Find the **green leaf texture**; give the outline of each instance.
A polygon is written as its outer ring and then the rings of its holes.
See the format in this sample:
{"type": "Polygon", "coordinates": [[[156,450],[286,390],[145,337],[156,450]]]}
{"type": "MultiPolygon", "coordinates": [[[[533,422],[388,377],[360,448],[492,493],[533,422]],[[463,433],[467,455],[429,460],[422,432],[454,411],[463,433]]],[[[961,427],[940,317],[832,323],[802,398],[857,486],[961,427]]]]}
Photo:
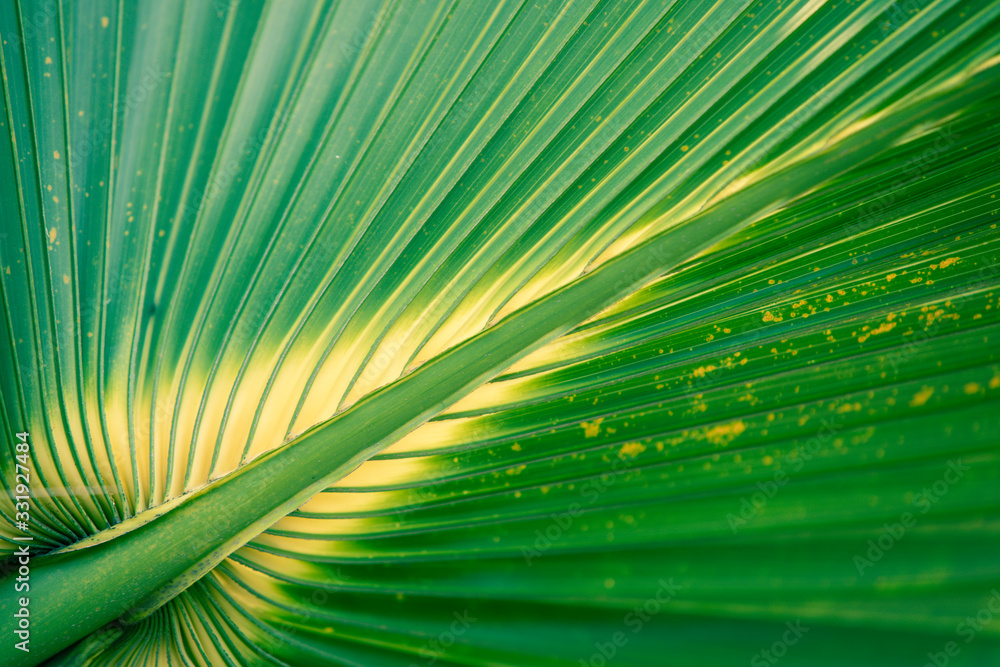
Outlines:
{"type": "Polygon", "coordinates": [[[0,5],[0,300],[1,555],[10,574],[26,533],[31,539],[31,653],[16,650],[14,573],[0,583],[0,655],[4,664],[143,665],[777,665],[992,665],[1000,663],[1000,245],[996,194],[1000,185],[1000,2],[940,0],[630,1],[310,0],[13,0],[0,5]],[[16,526],[16,432],[31,432],[29,531],[16,526]]]}

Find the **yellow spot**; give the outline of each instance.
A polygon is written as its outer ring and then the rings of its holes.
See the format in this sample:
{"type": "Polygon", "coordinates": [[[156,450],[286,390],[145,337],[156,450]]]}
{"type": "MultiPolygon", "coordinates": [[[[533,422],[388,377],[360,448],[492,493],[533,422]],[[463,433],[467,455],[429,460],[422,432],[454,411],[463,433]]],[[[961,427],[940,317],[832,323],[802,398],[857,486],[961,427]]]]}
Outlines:
{"type": "Polygon", "coordinates": [[[716,366],[710,364],[705,366],[697,368],[693,372],[694,377],[704,377],[708,373],[715,370],[716,366]]]}
{"type": "Polygon", "coordinates": [[[49,235],[48,233],[50,243],[54,243],[57,235],[57,228],[53,228],[49,230],[49,235]]]}
{"type": "Polygon", "coordinates": [[[982,390],[982,386],[975,382],[969,382],[964,387],[964,392],[969,395],[977,393],[982,390]]]}
{"type": "Polygon", "coordinates": [[[60,158],[60,153],[57,151],[53,151],[54,159],[59,160],[60,158]]]}
{"type": "Polygon", "coordinates": [[[44,64],[52,64],[52,60],[51,57],[46,57],[44,62],[46,63],[44,64]]]}
{"type": "Polygon", "coordinates": [[[770,466],[773,462],[773,458],[769,455],[765,455],[762,459],[762,463],[766,466],[770,466]]]}
{"type": "Polygon", "coordinates": [[[685,152],[690,149],[688,145],[683,145],[681,148],[682,152],[685,152]]]}
{"type": "Polygon", "coordinates": [[[586,438],[596,437],[600,432],[600,424],[603,420],[603,418],[599,418],[591,422],[582,422],[581,426],[584,430],[584,434],[586,438]]]}
{"type": "Polygon", "coordinates": [[[773,321],[774,317],[773,315],[770,311],[766,311],[762,319],[765,322],[773,321]]]}
{"type": "Polygon", "coordinates": [[[945,268],[951,265],[960,260],[960,257],[951,257],[953,258],[948,258],[944,260],[939,264],[939,268],[945,268]]]}
{"type": "Polygon", "coordinates": [[[506,472],[507,475],[512,476],[517,475],[525,469],[527,465],[522,465],[511,468],[509,468],[506,472]]]}
{"type": "Polygon", "coordinates": [[[914,395],[909,404],[912,407],[916,407],[923,406],[932,395],[934,391],[933,387],[923,387],[918,393],[914,395]]]}
{"type": "Polygon", "coordinates": [[[610,589],[614,587],[615,583],[614,579],[610,578],[606,578],[604,582],[604,586],[606,589],[610,589]]]}
{"type": "Polygon", "coordinates": [[[68,275],[64,274],[63,276],[63,280],[64,284],[68,284],[70,283],[70,279],[68,275]]]}
{"type": "Polygon", "coordinates": [[[745,431],[745,426],[741,419],[730,423],[715,426],[708,430],[705,435],[706,439],[715,444],[722,445],[727,443],[745,431]]]}
{"type": "Polygon", "coordinates": [[[514,443],[512,446],[512,450],[515,451],[521,451],[522,448],[521,447],[519,443],[514,443]]]}
{"type": "Polygon", "coordinates": [[[886,280],[889,281],[893,280],[898,275],[895,273],[891,273],[886,276],[886,280]]]}
{"type": "Polygon", "coordinates": [[[890,331],[896,326],[896,322],[885,322],[877,328],[858,337],[858,341],[861,343],[865,342],[870,336],[876,335],[890,331]]]}
{"type": "Polygon", "coordinates": [[[622,446],[619,451],[619,457],[627,456],[633,458],[644,451],[647,448],[639,442],[633,442],[631,443],[627,443],[622,446]]]}
{"type": "Polygon", "coordinates": [[[105,16],[102,16],[100,20],[101,24],[103,28],[107,28],[109,25],[109,18],[105,16]]]}

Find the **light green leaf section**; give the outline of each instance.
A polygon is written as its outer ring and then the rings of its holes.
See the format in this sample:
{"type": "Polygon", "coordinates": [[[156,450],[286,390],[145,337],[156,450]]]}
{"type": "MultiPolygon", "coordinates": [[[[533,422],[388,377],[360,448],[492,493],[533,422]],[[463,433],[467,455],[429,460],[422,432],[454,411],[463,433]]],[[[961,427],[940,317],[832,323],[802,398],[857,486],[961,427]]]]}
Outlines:
{"type": "MultiPolygon", "coordinates": [[[[14,489],[14,432],[31,432],[31,527],[33,558],[31,656],[2,645],[5,664],[32,664],[57,652],[61,664],[625,665],[755,663],[794,626],[809,628],[782,649],[784,665],[915,665],[954,640],[962,647],[954,664],[989,665],[1000,657],[997,627],[965,623],[988,605],[1000,581],[996,560],[1000,479],[998,404],[997,63],[1000,4],[989,2],[350,2],[16,2],[0,7],[3,116],[0,120],[0,259],[3,485],[14,489]]],[[[14,502],[0,498],[2,554],[17,549],[14,502]]],[[[0,604],[5,638],[17,603],[8,578],[0,604]]]]}

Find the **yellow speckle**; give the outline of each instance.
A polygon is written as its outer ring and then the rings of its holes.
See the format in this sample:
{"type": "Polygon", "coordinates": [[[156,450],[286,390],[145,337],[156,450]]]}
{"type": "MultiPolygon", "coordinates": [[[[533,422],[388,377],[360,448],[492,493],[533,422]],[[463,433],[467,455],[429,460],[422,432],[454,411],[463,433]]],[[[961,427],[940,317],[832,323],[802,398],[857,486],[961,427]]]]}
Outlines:
{"type": "Polygon", "coordinates": [[[961,259],[958,257],[951,257],[953,258],[948,258],[942,261],[938,266],[938,268],[945,268],[955,263],[961,259]]]}
{"type": "Polygon", "coordinates": [[[107,28],[108,27],[110,22],[108,17],[106,16],[102,16],[100,20],[101,24],[103,28],[107,28]]]}
{"type": "Polygon", "coordinates": [[[774,316],[773,315],[770,311],[766,311],[762,319],[765,322],[773,321],[774,320],[774,316]]]}
{"type": "Polygon", "coordinates": [[[865,334],[858,337],[858,341],[861,343],[865,342],[870,336],[876,335],[890,331],[896,326],[896,323],[891,321],[882,324],[877,328],[868,332],[865,334]]]}
{"type": "Polygon", "coordinates": [[[890,273],[886,276],[886,280],[889,281],[893,280],[898,275],[895,273],[890,273]]]}
{"type": "Polygon", "coordinates": [[[745,431],[745,426],[741,419],[730,423],[715,426],[708,430],[705,435],[706,439],[715,444],[724,445],[745,431]]]}
{"type": "Polygon", "coordinates": [[[924,387],[912,398],[909,404],[912,407],[916,407],[923,406],[932,395],[934,391],[933,387],[924,387]]]}
{"type": "Polygon", "coordinates": [[[969,395],[979,393],[982,389],[981,385],[975,382],[969,382],[964,387],[964,392],[969,395]]]}
{"type": "Polygon", "coordinates": [[[586,438],[596,437],[600,432],[600,424],[603,420],[603,418],[599,418],[591,422],[582,422],[581,426],[584,430],[584,434],[586,438]]]}
{"type": "Polygon", "coordinates": [[[698,368],[693,371],[693,375],[696,377],[704,377],[708,373],[715,370],[716,366],[710,364],[698,368]]]}
{"type": "Polygon", "coordinates": [[[622,446],[619,451],[619,457],[627,456],[633,458],[645,450],[645,446],[638,442],[633,442],[631,443],[627,443],[622,446]]]}
{"type": "Polygon", "coordinates": [[[508,469],[506,472],[507,475],[512,476],[520,474],[526,467],[526,465],[519,465],[521,466],[516,466],[508,469]]]}

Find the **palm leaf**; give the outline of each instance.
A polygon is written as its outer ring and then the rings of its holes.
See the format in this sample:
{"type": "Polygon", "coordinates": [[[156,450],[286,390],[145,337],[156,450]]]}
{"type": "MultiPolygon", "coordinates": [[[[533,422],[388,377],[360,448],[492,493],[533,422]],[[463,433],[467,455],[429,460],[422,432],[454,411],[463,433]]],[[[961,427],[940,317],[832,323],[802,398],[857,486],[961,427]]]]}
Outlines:
{"type": "MultiPolygon", "coordinates": [[[[8,664],[542,664],[856,664],[899,665],[940,658],[990,665],[1000,654],[997,630],[985,620],[997,587],[998,424],[996,166],[999,3],[399,2],[18,2],[0,8],[4,108],[0,159],[3,447],[0,548],[12,567],[30,535],[30,654],[8,641],[1,653],[8,664]],[[31,469],[30,521],[18,528],[16,464],[31,469]]],[[[3,584],[4,636],[17,637],[15,572],[3,584]]]]}

